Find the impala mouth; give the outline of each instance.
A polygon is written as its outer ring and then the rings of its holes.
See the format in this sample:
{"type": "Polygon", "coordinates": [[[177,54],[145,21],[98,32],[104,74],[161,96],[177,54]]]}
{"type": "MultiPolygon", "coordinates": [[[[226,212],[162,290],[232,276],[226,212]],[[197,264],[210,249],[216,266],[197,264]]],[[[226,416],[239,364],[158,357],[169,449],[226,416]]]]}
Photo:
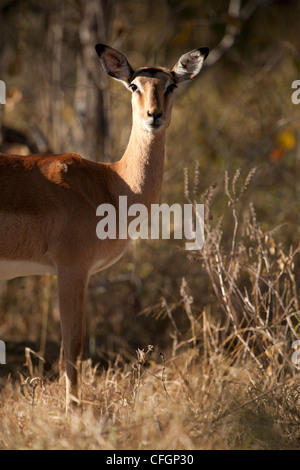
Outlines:
{"type": "Polygon", "coordinates": [[[152,118],[145,121],[144,122],[145,127],[147,131],[152,132],[158,131],[159,130],[163,127],[164,123],[164,120],[160,119],[161,118],[155,119],[152,118]]]}

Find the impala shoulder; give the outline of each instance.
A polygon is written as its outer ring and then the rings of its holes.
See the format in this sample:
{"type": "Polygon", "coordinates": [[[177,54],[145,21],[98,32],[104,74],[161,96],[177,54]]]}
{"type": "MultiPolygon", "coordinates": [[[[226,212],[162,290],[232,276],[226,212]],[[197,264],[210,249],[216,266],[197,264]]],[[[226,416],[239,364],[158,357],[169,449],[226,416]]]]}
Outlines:
{"type": "Polygon", "coordinates": [[[68,153],[55,156],[46,156],[43,158],[41,158],[38,165],[41,173],[45,177],[50,181],[57,184],[62,184],[65,178],[70,171],[72,167],[75,167],[83,165],[83,160],[79,154],[73,153],[68,153]]]}
{"type": "Polygon", "coordinates": [[[72,163],[83,163],[84,159],[77,153],[70,153],[66,154],[63,154],[62,157],[65,157],[67,161],[70,161],[72,163]]]}

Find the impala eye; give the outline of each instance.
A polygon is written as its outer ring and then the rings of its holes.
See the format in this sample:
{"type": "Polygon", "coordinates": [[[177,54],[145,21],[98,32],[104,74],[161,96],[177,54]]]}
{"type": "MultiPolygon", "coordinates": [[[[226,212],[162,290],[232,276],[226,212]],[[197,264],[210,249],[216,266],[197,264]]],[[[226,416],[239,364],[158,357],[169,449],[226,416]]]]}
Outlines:
{"type": "Polygon", "coordinates": [[[177,89],[177,85],[175,84],[171,84],[167,87],[166,92],[166,94],[171,93],[175,90],[176,87],[177,89]]]}
{"type": "Polygon", "coordinates": [[[134,84],[133,83],[129,85],[129,89],[130,88],[132,92],[136,91],[138,87],[134,84]]]}

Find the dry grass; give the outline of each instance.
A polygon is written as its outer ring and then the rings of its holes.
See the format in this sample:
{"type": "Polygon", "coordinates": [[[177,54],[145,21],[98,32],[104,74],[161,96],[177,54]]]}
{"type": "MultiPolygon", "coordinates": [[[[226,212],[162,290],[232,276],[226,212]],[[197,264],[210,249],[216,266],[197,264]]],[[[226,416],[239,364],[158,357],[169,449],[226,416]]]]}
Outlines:
{"type": "Polygon", "coordinates": [[[7,384],[2,391],[0,435],[0,445],[2,449],[153,449],[276,449],[299,448],[299,402],[300,382],[295,377],[285,378],[280,382],[258,370],[255,364],[248,363],[244,366],[230,364],[230,358],[215,354],[209,364],[196,359],[193,350],[166,361],[165,380],[165,391],[162,379],[162,365],[158,363],[142,370],[137,380],[136,367],[112,367],[98,374],[89,361],[85,361],[82,387],[83,397],[81,407],[65,415],[64,378],[51,382],[36,378],[17,384],[7,384]]]}
{"type": "Polygon", "coordinates": [[[191,203],[204,202],[206,209],[206,242],[202,251],[188,254],[189,262],[199,267],[199,276],[206,285],[203,289],[203,304],[201,310],[196,303],[187,280],[182,278],[177,300],[172,305],[165,298],[149,313],[169,321],[170,347],[162,353],[151,346],[145,347],[142,343],[137,352],[137,359],[125,362],[120,356],[106,368],[94,366],[91,360],[84,361],[81,385],[83,402],[66,416],[65,409],[64,378],[63,365],[59,365],[59,377],[51,380],[42,376],[32,362],[33,352],[26,350],[26,371],[16,380],[8,379],[2,382],[0,411],[0,449],[164,449],[298,449],[300,445],[300,381],[297,368],[291,361],[293,340],[297,338],[299,315],[297,267],[299,248],[287,247],[276,241],[276,232],[264,232],[258,221],[253,205],[246,203],[245,195],[256,171],[250,171],[243,181],[239,169],[231,178],[225,173],[223,195],[227,208],[223,214],[231,232],[229,244],[222,241],[222,221],[212,217],[216,187],[212,186],[199,199],[198,194],[198,170],[196,166],[194,177],[194,191],[190,190],[187,171],[185,175],[185,194],[191,203]],[[209,302],[205,296],[205,288],[215,300],[209,302]]]}

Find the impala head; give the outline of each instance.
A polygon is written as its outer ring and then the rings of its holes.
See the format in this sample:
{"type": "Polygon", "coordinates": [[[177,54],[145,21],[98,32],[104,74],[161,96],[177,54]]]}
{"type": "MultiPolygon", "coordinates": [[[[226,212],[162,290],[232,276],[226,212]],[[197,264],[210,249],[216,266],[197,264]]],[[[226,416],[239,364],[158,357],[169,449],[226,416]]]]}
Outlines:
{"type": "Polygon", "coordinates": [[[147,67],[134,70],[129,63],[123,54],[109,47],[99,43],[96,47],[96,51],[100,58],[105,71],[113,78],[122,82],[132,93],[132,99],[133,117],[134,123],[139,125],[143,129],[149,132],[158,132],[167,128],[171,119],[171,112],[173,101],[173,93],[175,89],[180,83],[192,79],[198,75],[209,52],[209,48],[199,48],[182,55],[172,70],[160,67],[147,67]]]}

